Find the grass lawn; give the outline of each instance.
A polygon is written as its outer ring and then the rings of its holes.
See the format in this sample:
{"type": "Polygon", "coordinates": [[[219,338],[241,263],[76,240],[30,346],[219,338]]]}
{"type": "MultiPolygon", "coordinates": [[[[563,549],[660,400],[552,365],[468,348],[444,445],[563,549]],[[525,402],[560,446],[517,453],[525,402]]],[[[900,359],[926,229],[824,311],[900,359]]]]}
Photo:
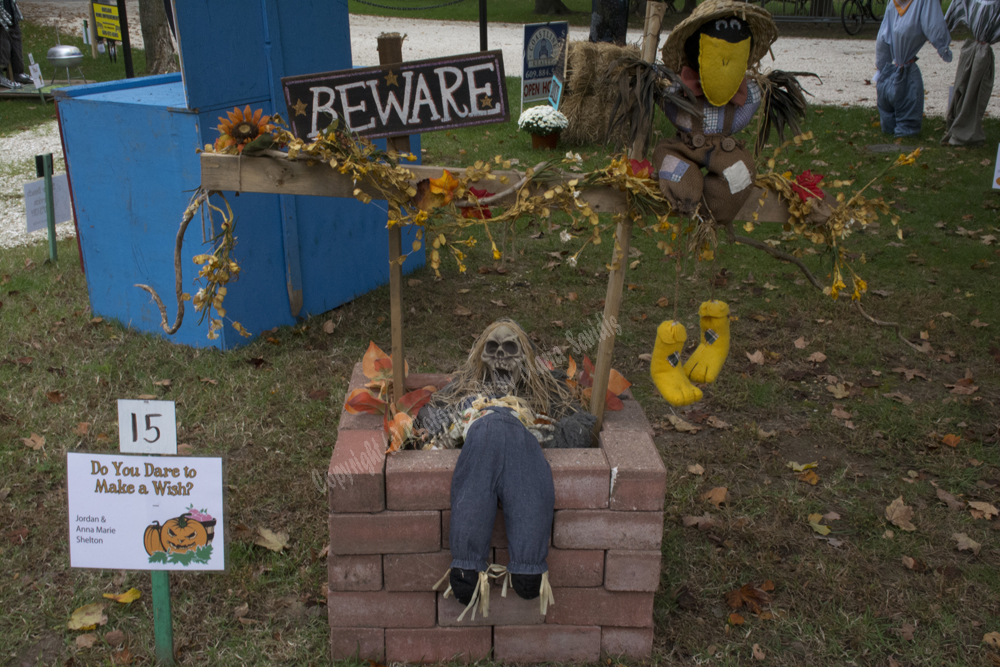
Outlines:
{"type": "MultiPolygon", "coordinates": [[[[887,218],[846,240],[857,270],[870,284],[865,307],[877,318],[899,322],[904,337],[931,350],[923,354],[808,285],[796,269],[745,246],[720,245],[716,264],[687,262],[675,295],[675,264],[656,247],[661,235],[638,228],[633,235],[637,265],[629,271],[614,359],[654,426],[667,474],[661,587],[655,598],[654,663],[662,665],[980,665],[1000,661],[983,636],[1000,630],[1000,519],[977,518],[938,499],[940,489],[964,501],[1000,505],[1000,248],[999,196],[989,189],[1000,121],[988,120],[985,148],[940,148],[941,120],[930,118],[915,145],[926,147],[917,165],[895,170],[874,185],[902,218],[902,242],[887,218]],[[699,404],[674,412],[658,397],[640,355],[650,353],[658,322],[678,314],[694,347],[698,305],[713,295],[733,308],[733,345],[724,372],[699,404]],[[774,582],[770,614],[733,619],[724,594],[749,583],[774,582]],[[914,511],[912,532],[887,521],[885,508],[898,497],[914,511]],[[788,463],[817,463],[818,484],[802,482],[788,463]],[[701,496],[714,487],[727,487],[731,499],[717,509],[701,496]],[[960,532],[982,545],[978,554],[955,549],[960,532]],[[667,419],[675,412],[700,430],[678,433],[667,419]],[[713,526],[684,528],[684,519],[709,513],[713,526]],[[832,532],[821,536],[808,522],[815,513],[832,532]]],[[[224,573],[172,573],[174,640],[181,665],[322,664],[328,661],[324,546],[329,542],[324,479],[351,370],[371,341],[391,349],[387,287],[227,353],[181,347],[92,315],[74,240],[60,243],[58,265],[46,264],[47,246],[39,244],[0,252],[0,517],[0,608],[0,660],[14,664],[154,664],[149,573],[69,569],[65,453],[118,451],[116,399],[148,394],[177,402],[178,438],[196,455],[226,456],[230,568],[224,573]],[[65,625],[75,608],[103,600],[108,618],[88,648],[65,625]],[[278,554],[253,543],[259,527],[289,533],[290,548],[278,554]],[[127,606],[101,598],[135,587],[143,594],[127,606]],[[104,641],[110,631],[123,632],[121,645],[104,641]],[[40,449],[27,445],[33,433],[45,439],[40,449]]],[[[464,275],[445,260],[440,281],[422,268],[404,286],[406,351],[412,373],[449,370],[463,360],[473,339],[497,316],[513,317],[546,349],[563,344],[602,312],[611,242],[586,248],[576,267],[550,262],[578,248],[583,236],[564,244],[559,232],[574,230],[558,219],[521,221],[502,237],[503,263],[493,263],[483,234],[464,275]]],[[[865,146],[885,143],[873,110],[830,107],[811,109],[807,123],[817,139],[782,153],[778,164],[796,173],[810,168],[833,178],[865,183],[898,154],[871,152],[865,146]]],[[[544,157],[512,123],[424,136],[425,164],[464,165],[499,154],[529,166],[544,157]]],[[[608,163],[605,146],[577,146],[588,170],[608,163]]],[[[760,225],[752,235],[791,248],[779,225],[760,225]]],[[[830,262],[820,254],[805,259],[824,282],[830,262]]]]}

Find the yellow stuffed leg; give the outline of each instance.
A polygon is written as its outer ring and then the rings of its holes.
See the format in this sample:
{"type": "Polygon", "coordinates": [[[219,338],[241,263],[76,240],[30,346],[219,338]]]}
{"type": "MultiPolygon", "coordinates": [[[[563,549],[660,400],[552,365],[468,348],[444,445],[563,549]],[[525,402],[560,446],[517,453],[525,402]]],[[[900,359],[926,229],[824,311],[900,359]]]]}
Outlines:
{"type": "Polygon", "coordinates": [[[655,385],[663,397],[673,406],[680,407],[700,401],[703,395],[700,389],[692,385],[683,371],[680,362],[680,353],[686,340],[686,329],[681,323],[674,321],[664,321],[659,325],[651,362],[651,375],[655,385]]]}
{"type": "Polygon", "coordinates": [[[728,355],[730,344],[729,317],[729,308],[726,303],[719,301],[708,301],[701,304],[699,311],[700,318],[701,340],[699,345],[684,364],[683,369],[691,381],[701,383],[711,383],[715,381],[728,355]]]}

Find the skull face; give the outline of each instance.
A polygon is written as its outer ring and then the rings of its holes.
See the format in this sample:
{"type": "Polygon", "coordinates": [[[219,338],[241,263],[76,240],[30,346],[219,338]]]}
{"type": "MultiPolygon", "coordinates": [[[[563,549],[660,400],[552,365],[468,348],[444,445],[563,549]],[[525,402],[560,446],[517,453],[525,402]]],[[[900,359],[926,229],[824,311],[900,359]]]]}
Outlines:
{"type": "Polygon", "coordinates": [[[518,340],[518,336],[515,327],[508,324],[501,324],[489,334],[480,359],[488,369],[489,379],[500,381],[516,385],[520,379],[526,363],[525,352],[518,340]]]}

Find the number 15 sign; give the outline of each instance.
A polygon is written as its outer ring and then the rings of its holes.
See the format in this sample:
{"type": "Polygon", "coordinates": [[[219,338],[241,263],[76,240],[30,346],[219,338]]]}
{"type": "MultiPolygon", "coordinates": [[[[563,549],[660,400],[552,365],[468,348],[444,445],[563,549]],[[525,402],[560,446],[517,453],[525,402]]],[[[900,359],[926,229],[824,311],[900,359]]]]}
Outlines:
{"type": "Polygon", "coordinates": [[[165,454],[175,455],[177,451],[175,405],[173,401],[131,400],[119,399],[118,406],[120,453],[165,454]]]}

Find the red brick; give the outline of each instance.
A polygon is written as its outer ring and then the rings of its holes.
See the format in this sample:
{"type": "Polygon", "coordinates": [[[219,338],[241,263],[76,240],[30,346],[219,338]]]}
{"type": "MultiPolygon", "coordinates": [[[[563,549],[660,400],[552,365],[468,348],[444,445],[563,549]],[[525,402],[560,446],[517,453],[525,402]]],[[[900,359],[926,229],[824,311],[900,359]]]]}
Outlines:
{"type": "Polygon", "coordinates": [[[329,590],[334,591],[378,591],[382,589],[382,558],[378,555],[351,555],[341,556],[330,553],[327,558],[329,590]]]}
{"type": "Polygon", "coordinates": [[[648,433],[638,430],[605,430],[601,432],[600,441],[612,471],[612,481],[609,507],[614,510],[643,511],[659,511],[663,509],[666,489],[666,472],[660,455],[648,433]]]}
{"type": "Polygon", "coordinates": [[[615,592],[607,591],[602,588],[553,588],[555,604],[549,607],[546,619],[546,624],[569,625],[613,625],[617,627],[652,627],[653,593],[623,592],[615,592]]]}
{"type": "Polygon", "coordinates": [[[661,570],[661,551],[649,551],[608,550],[606,560],[604,585],[607,590],[622,591],[655,592],[659,586],[661,570]]]}
{"type": "Polygon", "coordinates": [[[603,657],[615,658],[622,656],[634,659],[646,659],[650,657],[652,652],[653,628],[632,628],[610,627],[604,626],[602,630],[601,653],[603,657]]]}
{"type": "Polygon", "coordinates": [[[423,553],[439,550],[441,523],[439,511],[420,511],[398,512],[386,511],[372,514],[331,514],[329,519],[330,533],[330,553],[339,555],[356,554],[412,553],[423,553]]]}
{"type": "Polygon", "coordinates": [[[351,628],[331,627],[330,634],[331,656],[333,660],[346,660],[350,659],[367,660],[374,660],[378,662],[384,662],[385,658],[384,628],[351,628]]]}
{"type": "MultiPolygon", "coordinates": [[[[499,508],[495,519],[491,543],[491,547],[507,548],[507,540],[502,512],[499,508]]],[[[450,546],[449,540],[450,532],[449,533],[451,510],[446,510],[441,513],[441,547],[449,550],[450,546]]]]}
{"type": "Polygon", "coordinates": [[[604,431],[612,431],[633,430],[646,432],[654,438],[654,432],[640,405],[631,395],[629,391],[621,396],[624,407],[619,411],[605,411],[602,429],[604,431]]]}
{"type": "Polygon", "coordinates": [[[383,474],[385,463],[385,442],[382,430],[353,430],[340,432],[331,459],[327,477],[330,512],[379,512],[385,509],[385,479],[383,474]]]}
{"type": "MultiPolygon", "coordinates": [[[[383,415],[375,415],[367,413],[351,414],[342,409],[338,427],[338,431],[359,430],[383,430],[383,415]]],[[[354,389],[363,387],[368,381],[362,370],[362,362],[357,362],[354,367],[345,399],[354,389]]]]}
{"type": "MultiPolygon", "coordinates": [[[[385,586],[388,591],[430,591],[436,582],[443,576],[450,566],[452,558],[449,550],[441,550],[430,553],[408,554],[386,554],[383,558],[383,566],[385,586]]],[[[448,586],[446,581],[441,590],[448,586]]]]}
{"type": "Polygon", "coordinates": [[[385,483],[387,508],[393,510],[450,509],[450,496],[451,480],[461,450],[420,450],[418,451],[400,451],[388,455],[386,463],[385,483]]]}
{"type": "Polygon", "coordinates": [[[662,541],[663,525],[663,512],[622,512],[607,510],[560,510],[555,512],[553,536],[553,544],[559,549],[605,549],[650,550],[659,549],[662,541]]]}
{"type": "MultiPolygon", "coordinates": [[[[550,584],[555,587],[588,587],[601,586],[604,580],[604,568],[605,556],[603,551],[597,550],[570,550],[550,548],[548,552],[547,560],[550,584]]],[[[509,551],[505,549],[495,549],[495,562],[506,566],[509,562],[509,551]]]]}
{"type": "Polygon", "coordinates": [[[544,662],[586,662],[593,663],[598,661],[601,647],[601,628],[595,627],[545,625],[543,626],[510,626],[494,628],[494,660],[500,661],[533,663],[544,662]]]}
{"type": "Polygon", "coordinates": [[[600,509],[608,507],[610,483],[610,469],[604,452],[599,447],[588,449],[548,449],[543,451],[551,467],[555,491],[555,509],[600,509]]]}
{"type": "Polygon", "coordinates": [[[452,662],[456,660],[467,663],[488,657],[492,649],[492,631],[490,627],[446,628],[437,627],[428,629],[403,629],[389,628],[385,632],[386,663],[452,662]]]}
{"type": "Polygon", "coordinates": [[[509,587],[505,598],[501,596],[502,588],[498,585],[491,585],[488,616],[484,618],[476,609],[475,619],[471,619],[472,611],[466,614],[461,622],[457,620],[466,606],[458,602],[452,594],[447,598],[443,598],[443,592],[438,594],[438,625],[446,627],[453,626],[490,626],[543,624],[546,617],[540,614],[540,603],[539,599],[529,600],[522,599],[509,587]]]}
{"type": "Polygon", "coordinates": [[[446,374],[435,374],[416,373],[408,375],[405,379],[404,385],[408,392],[410,391],[422,388],[426,386],[432,386],[439,390],[446,386],[450,381],[450,376],[446,374]]]}
{"type": "Polygon", "coordinates": [[[332,591],[328,593],[328,611],[331,627],[345,628],[350,627],[368,628],[376,626],[389,627],[431,627],[435,625],[436,613],[435,592],[389,592],[384,590],[377,592],[336,592],[332,591]]]}

